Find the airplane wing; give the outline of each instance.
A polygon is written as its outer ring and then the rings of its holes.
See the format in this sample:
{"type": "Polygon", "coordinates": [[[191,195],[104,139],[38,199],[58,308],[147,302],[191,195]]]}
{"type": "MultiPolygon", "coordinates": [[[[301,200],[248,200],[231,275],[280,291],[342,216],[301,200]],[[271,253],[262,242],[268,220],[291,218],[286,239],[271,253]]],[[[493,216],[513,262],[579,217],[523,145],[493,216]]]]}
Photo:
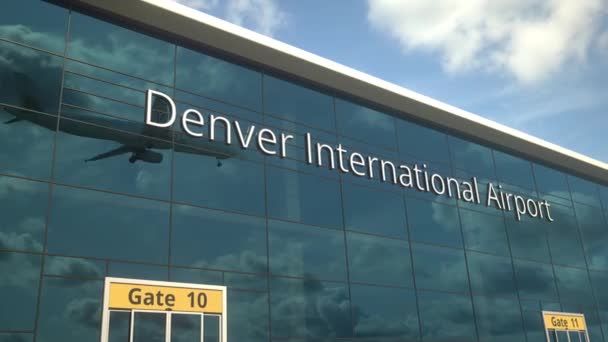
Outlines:
{"type": "Polygon", "coordinates": [[[117,148],[104,153],[99,154],[89,159],[85,160],[86,161],[84,162],[95,161],[115,156],[135,151],[132,147],[124,145],[121,145],[121,146],[117,148]]]}

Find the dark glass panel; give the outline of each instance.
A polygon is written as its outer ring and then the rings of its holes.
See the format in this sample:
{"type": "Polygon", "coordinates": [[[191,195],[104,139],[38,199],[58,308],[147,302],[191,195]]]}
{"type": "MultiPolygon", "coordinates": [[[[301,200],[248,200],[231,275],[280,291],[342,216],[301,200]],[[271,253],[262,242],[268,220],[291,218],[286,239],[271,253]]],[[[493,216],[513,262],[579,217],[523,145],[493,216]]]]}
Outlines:
{"type": "Polygon", "coordinates": [[[73,342],[98,340],[100,335],[103,291],[103,280],[80,280],[45,277],[42,289],[37,333],[36,340],[43,342],[54,342],[58,341],[73,342]]]}
{"type": "Polygon", "coordinates": [[[210,99],[206,97],[178,90],[176,90],[174,97],[177,101],[176,104],[181,104],[184,108],[180,111],[178,107],[178,113],[183,113],[183,110],[189,108],[198,108],[202,113],[206,112],[217,115],[233,118],[243,124],[243,120],[253,120],[258,127],[264,120],[263,114],[237,105],[233,105],[223,101],[210,99]]]}
{"type": "Polygon", "coordinates": [[[170,267],[170,281],[173,281],[189,283],[196,283],[214,285],[223,285],[223,276],[222,272],[218,271],[205,270],[193,268],[188,268],[170,267]]]}
{"type": "Polygon", "coordinates": [[[500,181],[520,186],[526,189],[535,189],[535,186],[531,163],[529,161],[495,150],[494,155],[497,176],[500,181]]]}
{"type": "Polygon", "coordinates": [[[603,209],[607,212],[608,212],[608,186],[600,186],[600,191],[601,201],[603,205],[603,209]]]}
{"type": "Polygon", "coordinates": [[[502,342],[525,341],[521,312],[518,301],[514,299],[474,296],[473,299],[479,337],[479,342],[502,342]]]}
{"type": "Polygon", "coordinates": [[[347,233],[348,249],[349,269],[350,281],[375,284],[411,287],[413,286],[412,277],[412,270],[409,247],[407,242],[361,234],[351,233],[347,233]]]}
{"type": "Polygon", "coordinates": [[[352,335],[351,326],[351,315],[348,289],[345,284],[324,282],[311,278],[301,279],[293,279],[271,278],[271,327],[273,336],[280,337],[348,337],[352,335]]]}
{"type": "Polygon", "coordinates": [[[262,84],[262,78],[260,73],[201,53],[178,47],[177,51],[176,80],[176,87],[191,92],[250,108],[261,112],[262,84]]]}
{"type": "Polygon", "coordinates": [[[354,336],[364,338],[372,338],[385,337],[398,338],[408,340],[417,340],[419,337],[419,328],[415,293],[409,290],[357,285],[351,285],[352,305],[352,310],[354,329],[354,336]]]}
{"type": "Polygon", "coordinates": [[[33,334],[25,333],[0,333],[0,342],[32,342],[33,340],[33,334]]]}
{"type": "Polygon", "coordinates": [[[568,183],[566,174],[538,164],[533,164],[533,167],[537,188],[539,192],[548,194],[550,195],[569,199],[570,197],[568,183]]]}
{"type": "Polygon", "coordinates": [[[168,246],[167,241],[169,236],[168,227],[168,205],[164,203],[93,191],[57,186],[54,190],[48,238],[48,252],[62,254],[161,263],[167,263],[168,246]]]}
{"type": "Polygon", "coordinates": [[[339,99],[335,99],[335,104],[337,127],[338,133],[355,139],[364,142],[393,150],[396,144],[395,127],[395,121],[394,117],[354,103],[339,99]]]}
{"type": "Polygon", "coordinates": [[[165,266],[159,266],[133,263],[115,262],[109,262],[108,267],[108,276],[114,277],[153,280],[157,280],[164,281],[168,280],[168,268],[165,266]]]}
{"type": "Polygon", "coordinates": [[[520,260],[514,260],[514,267],[520,298],[524,298],[548,301],[557,301],[558,297],[555,282],[551,265],[547,264],[533,262],[520,260]]]}
{"type": "Polygon", "coordinates": [[[109,323],[108,340],[110,342],[122,342],[129,341],[130,322],[131,318],[131,312],[121,311],[110,311],[109,323]]]}
{"type": "Polygon", "coordinates": [[[593,298],[592,291],[587,270],[567,267],[557,266],[554,265],[554,270],[558,289],[561,301],[564,302],[587,303],[593,303],[593,298]]]}
{"type": "Polygon", "coordinates": [[[511,258],[501,257],[478,253],[471,252],[467,252],[467,260],[472,290],[474,294],[484,295],[511,296],[516,293],[511,258]]]}
{"type": "Polygon", "coordinates": [[[426,289],[465,293],[469,292],[468,282],[465,261],[465,256],[462,250],[431,246],[420,244],[413,244],[412,246],[416,285],[418,289],[426,289]]]}
{"type": "Polygon", "coordinates": [[[166,314],[162,313],[142,312],[134,312],[133,335],[132,342],[165,342],[166,326],[166,314]]]}
{"type": "MultiPolygon", "coordinates": [[[[268,309],[268,295],[265,293],[261,293],[242,291],[233,291],[229,290],[227,297],[228,303],[228,337],[230,341],[244,341],[257,342],[268,341],[269,320],[268,309]]],[[[283,299],[288,302],[288,297],[283,299]]]]}
{"type": "Polygon", "coordinates": [[[57,143],[55,175],[58,182],[102,189],[164,199],[168,199],[170,190],[171,155],[169,142],[149,138],[144,136],[128,134],[122,131],[113,130],[69,120],[61,120],[57,137],[57,143]],[[112,152],[117,152],[112,155],[103,155],[112,152]]]}
{"type": "Polygon", "coordinates": [[[0,294],[0,330],[27,331],[33,330],[36,311],[38,289],[40,274],[41,256],[28,254],[5,252],[0,252],[0,294]]]}
{"type": "Polygon", "coordinates": [[[267,272],[266,255],[266,239],[265,220],[260,218],[180,205],[173,207],[173,230],[171,243],[171,263],[175,265],[226,270],[257,272],[267,272]]]}
{"type": "Polygon", "coordinates": [[[495,176],[492,152],[489,148],[472,142],[449,136],[448,141],[449,141],[452,165],[456,168],[470,171],[479,176],[484,176],[493,178],[495,176]]]}
{"type": "Polygon", "coordinates": [[[602,209],[576,203],[574,206],[582,238],[583,243],[587,258],[588,268],[598,270],[608,270],[608,250],[606,247],[608,244],[608,225],[604,219],[602,209]]]}
{"type": "Polygon", "coordinates": [[[265,214],[264,195],[264,169],[263,164],[245,161],[237,158],[230,158],[219,161],[211,155],[207,156],[203,153],[189,153],[179,152],[175,154],[174,173],[174,197],[175,201],[195,204],[208,207],[261,215],[265,214]]]}
{"type": "Polygon", "coordinates": [[[0,176],[0,206],[2,209],[2,218],[0,221],[0,250],[16,250],[41,252],[43,248],[48,198],[49,185],[45,183],[31,181],[10,177],[0,176]]]}
{"type": "Polygon", "coordinates": [[[335,118],[332,97],[308,88],[289,82],[269,76],[264,76],[264,100],[265,112],[271,114],[293,121],[319,128],[332,131],[335,129],[335,118]]]}
{"type": "Polygon", "coordinates": [[[405,211],[402,194],[374,190],[370,188],[343,182],[342,187],[343,197],[345,227],[351,230],[360,231],[403,239],[407,238],[405,211]]]}
{"type": "Polygon", "coordinates": [[[220,335],[221,325],[220,327],[221,321],[219,315],[204,315],[204,331],[203,342],[220,342],[220,335]]]}
{"type": "Polygon", "coordinates": [[[292,276],[309,277],[314,279],[335,280],[346,281],[346,258],[343,231],[326,229],[272,220],[269,223],[269,235],[270,269],[271,273],[292,276]]]}
{"type": "Polygon", "coordinates": [[[268,280],[266,275],[259,275],[239,273],[228,272],[224,272],[224,284],[228,287],[232,289],[243,289],[261,291],[268,291],[268,280]]]}
{"type": "Polygon", "coordinates": [[[339,183],[332,180],[289,171],[272,167],[268,167],[266,171],[268,214],[271,217],[311,224],[337,227],[342,228],[342,215],[339,183]]]}
{"type": "Polygon", "coordinates": [[[574,215],[574,210],[570,208],[558,205],[552,205],[550,211],[554,221],[547,224],[547,230],[549,238],[549,244],[553,263],[563,265],[579,267],[586,267],[583,249],[580,239],[576,219],[574,215]]]}
{"type": "Polygon", "coordinates": [[[590,205],[600,207],[599,186],[593,182],[573,176],[568,176],[568,180],[573,201],[590,205]]]}
{"type": "Polygon", "coordinates": [[[589,271],[595,295],[597,301],[599,306],[608,309],[608,291],[606,291],[606,284],[608,284],[608,272],[589,271]]]}
{"type": "Polygon", "coordinates": [[[410,238],[415,241],[419,241],[458,247],[462,247],[462,237],[460,227],[458,209],[455,207],[428,201],[418,200],[408,198],[406,204],[407,208],[410,238]]]}
{"type": "Polygon", "coordinates": [[[106,274],[106,262],[97,260],[78,258],[54,256],[46,256],[44,270],[45,275],[50,275],[73,278],[102,279],[106,274]]]}
{"type": "Polygon", "coordinates": [[[447,139],[445,134],[440,132],[402,119],[397,119],[397,128],[399,144],[399,151],[401,155],[405,155],[412,156],[426,160],[444,162],[450,162],[448,144],[447,139]]]}
{"type": "Polygon", "coordinates": [[[58,53],[63,53],[65,48],[66,26],[68,15],[68,10],[40,0],[20,0],[18,1],[8,1],[3,3],[3,7],[0,13],[0,22],[3,24],[0,27],[0,37],[32,46],[58,53]]]}
{"type": "Polygon", "coordinates": [[[173,83],[174,46],[166,42],[97,19],[73,12],[71,16],[68,55],[72,58],[104,67],[153,81],[169,85],[173,83]]]}
{"type": "Polygon", "coordinates": [[[523,218],[522,222],[509,219],[506,220],[507,228],[511,250],[513,257],[546,262],[550,262],[550,258],[549,247],[547,241],[547,230],[551,229],[551,223],[527,218],[523,218]]]}
{"type": "Polygon", "coordinates": [[[472,304],[470,296],[465,296],[441,293],[418,291],[418,302],[422,332],[422,341],[436,341],[455,342],[476,341],[475,323],[472,304]]]}
{"type": "Polygon", "coordinates": [[[491,253],[494,254],[508,256],[509,254],[508,241],[505,228],[504,219],[499,216],[485,214],[464,209],[460,209],[460,215],[464,239],[464,244],[466,249],[491,253]]]}
{"type": "MultiPolygon", "coordinates": [[[[171,342],[201,342],[201,332],[202,316],[197,314],[177,314],[173,313],[171,317],[171,342]]],[[[207,328],[212,331],[214,330],[210,323],[208,327],[205,323],[205,335],[207,332],[207,328]]]]}
{"type": "MultiPolygon", "coordinates": [[[[58,112],[62,73],[62,58],[11,43],[0,41],[0,80],[0,103],[13,106],[54,114],[58,112]]],[[[55,128],[49,123],[18,109],[2,105],[3,114],[11,119],[22,120],[33,122],[43,127],[55,128]]]]}
{"type": "MultiPolygon", "coordinates": [[[[531,342],[534,341],[546,341],[546,336],[544,324],[541,311],[522,311],[523,320],[527,339],[531,342]]],[[[577,340],[572,342],[578,342],[577,340]]]]}

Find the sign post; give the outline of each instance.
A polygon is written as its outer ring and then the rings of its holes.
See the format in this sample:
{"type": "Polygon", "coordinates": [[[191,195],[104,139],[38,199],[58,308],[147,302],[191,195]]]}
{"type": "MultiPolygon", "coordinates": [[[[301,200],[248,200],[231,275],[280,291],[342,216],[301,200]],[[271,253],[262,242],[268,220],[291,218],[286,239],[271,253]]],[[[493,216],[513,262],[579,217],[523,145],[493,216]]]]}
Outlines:
{"type": "Polygon", "coordinates": [[[551,341],[560,342],[557,336],[557,332],[565,332],[568,342],[590,342],[588,334],[587,327],[584,315],[579,313],[569,313],[561,312],[543,311],[542,314],[547,340],[547,342],[553,342],[551,341]],[[573,341],[570,336],[578,336],[573,341]],[[554,339],[550,339],[553,335],[554,339]]]}

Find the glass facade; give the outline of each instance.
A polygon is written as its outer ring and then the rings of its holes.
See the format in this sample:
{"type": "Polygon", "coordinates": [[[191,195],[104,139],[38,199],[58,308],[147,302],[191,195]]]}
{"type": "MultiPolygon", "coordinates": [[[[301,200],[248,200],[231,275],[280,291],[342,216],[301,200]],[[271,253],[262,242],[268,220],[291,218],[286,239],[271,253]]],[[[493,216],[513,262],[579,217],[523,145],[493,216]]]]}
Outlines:
{"type": "Polygon", "coordinates": [[[228,339],[234,341],[545,341],[540,310],[584,312],[592,342],[608,340],[608,187],[466,139],[386,113],[264,70],[240,64],[212,53],[160,38],[67,8],[37,0],[12,0],[4,3],[0,18],[0,341],[99,341],[103,280],[107,276],[221,285],[228,286],[228,339]],[[240,150],[221,160],[210,151],[226,147],[219,143],[206,146],[175,128],[164,136],[151,132],[143,123],[146,89],[159,90],[175,99],[178,110],[188,108],[298,135],[311,132],[321,141],[403,162],[415,162],[452,177],[475,177],[498,184],[514,193],[551,202],[555,222],[524,217],[519,221],[510,213],[307,164],[302,140],[288,141],[289,157],[265,156],[254,149],[240,150]],[[135,145],[148,151],[138,159],[128,160],[139,151],[135,145]]]}

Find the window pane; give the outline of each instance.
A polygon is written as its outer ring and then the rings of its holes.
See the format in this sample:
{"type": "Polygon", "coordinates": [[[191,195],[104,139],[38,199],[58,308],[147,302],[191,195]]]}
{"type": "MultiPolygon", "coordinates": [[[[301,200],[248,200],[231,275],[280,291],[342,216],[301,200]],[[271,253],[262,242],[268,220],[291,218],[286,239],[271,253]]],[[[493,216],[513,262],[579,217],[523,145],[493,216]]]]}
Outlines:
{"type": "Polygon", "coordinates": [[[272,278],[271,283],[271,323],[272,335],[276,337],[347,337],[352,336],[350,304],[348,296],[348,289],[345,284],[322,282],[312,278],[302,279],[290,279],[272,278]]]}
{"type": "Polygon", "coordinates": [[[99,339],[101,327],[101,318],[103,291],[103,280],[78,280],[72,279],[68,281],[58,278],[45,277],[41,295],[37,341],[48,342],[62,341],[69,342],[92,341],[99,339]]]}
{"type": "Polygon", "coordinates": [[[40,255],[35,255],[0,251],[0,272],[1,276],[0,285],[0,322],[0,330],[27,331],[34,329],[34,322],[37,302],[41,259],[40,255]]]}
{"type": "Polygon", "coordinates": [[[407,208],[410,238],[415,241],[428,242],[432,243],[458,247],[462,247],[462,238],[459,221],[458,211],[456,207],[441,204],[434,202],[411,199],[407,198],[407,208]]]}
{"type": "Polygon", "coordinates": [[[46,255],[45,260],[44,271],[45,275],[50,275],[74,278],[101,279],[106,275],[106,263],[105,261],[77,258],[54,256],[50,256],[46,255]]]}
{"type": "Polygon", "coordinates": [[[521,222],[509,219],[506,220],[511,250],[513,257],[546,262],[550,262],[549,247],[547,243],[547,230],[552,229],[552,223],[546,223],[541,221],[524,218],[521,222]]]}
{"type": "Polygon", "coordinates": [[[176,86],[181,89],[216,99],[225,101],[253,109],[257,111],[261,111],[262,84],[262,78],[260,73],[235,64],[229,63],[216,58],[180,47],[177,48],[177,65],[176,86]]]}
{"type": "Polygon", "coordinates": [[[294,221],[310,224],[330,226],[342,228],[342,215],[339,183],[332,180],[299,173],[292,172],[272,167],[268,167],[266,171],[268,211],[269,216],[294,221]]]}
{"type": "Polygon", "coordinates": [[[167,262],[168,247],[167,243],[168,235],[168,208],[166,204],[154,201],[133,198],[86,190],[74,189],[58,186],[54,190],[48,238],[48,252],[71,255],[163,263],[167,262]]]}
{"type": "Polygon", "coordinates": [[[475,330],[475,324],[472,305],[470,297],[450,294],[430,292],[418,292],[418,301],[422,331],[422,341],[475,341],[477,338],[475,330]]]}
{"type": "Polygon", "coordinates": [[[402,194],[398,193],[393,193],[375,190],[365,187],[343,182],[344,219],[346,228],[352,230],[393,237],[403,239],[407,238],[405,211],[402,194]]]}
{"type": "Polygon", "coordinates": [[[598,208],[580,204],[575,204],[574,206],[581,234],[589,268],[599,270],[608,270],[608,250],[606,247],[608,244],[608,225],[605,221],[602,211],[598,208]]]}
{"type": "Polygon", "coordinates": [[[464,237],[465,247],[467,249],[491,253],[494,254],[508,256],[509,252],[506,232],[503,218],[499,216],[484,214],[464,209],[460,209],[460,215],[464,237]]]}
{"type": "MultiPolygon", "coordinates": [[[[171,342],[201,342],[201,315],[195,314],[172,314],[171,321],[171,342]]],[[[213,331],[211,324],[209,326],[205,325],[205,335],[207,332],[207,328],[211,328],[209,330],[213,331]]]]}
{"type": "Polygon", "coordinates": [[[391,337],[415,340],[419,338],[418,314],[417,316],[415,293],[413,291],[394,288],[387,288],[357,285],[351,285],[354,329],[354,336],[363,338],[384,337],[391,337]]]}
{"type": "Polygon", "coordinates": [[[367,143],[380,146],[391,150],[395,149],[396,142],[395,129],[395,119],[391,116],[351,102],[345,101],[340,99],[336,99],[336,112],[338,131],[339,133],[367,143]]]}
{"type": "Polygon", "coordinates": [[[264,169],[263,164],[245,161],[237,158],[222,159],[220,167],[216,158],[199,154],[185,153],[181,152],[175,154],[174,169],[174,197],[176,201],[195,204],[208,207],[242,212],[251,214],[264,215],[265,211],[264,198],[264,169]]]}
{"type": "Polygon", "coordinates": [[[416,285],[418,289],[423,289],[440,290],[452,292],[468,293],[469,291],[464,252],[458,249],[451,249],[420,244],[412,244],[416,285]]]}
{"type": "Polygon", "coordinates": [[[131,316],[131,312],[119,311],[110,311],[108,339],[109,342],[120,342],[129,341],[130,324],[131,316]]]}
{"type": "Polygon", "coordinates": [[[266,272],[266,238],[265,221],[260,218],[227,213],[211,210],[180,205],[174,206],[173,215],[173,232],[171,250],[171,264],[193,267],[256,272],[266,272]]]}
{"type": "Polygon", "coordinates": [[[0,342],[32,342],[33,340],[33,334],[23,333],[0,333],[0,342]]]}
{"type": "Polygon", "coordinates": [[[493,177],[495,176],[492,152],[489,148],[464,140],[450,136],[448,140],[449,140],[452,164],[456,168],[471,171],[479,174],[479,176],[493,177]]]}
{"type": "Polygon", "coordinates": [[[525,341],[522,319],[518,301],[514,299],[498,298],[475,296],[473,298],[479,338],[479,342],[502,342],[525,341]]]}
{"type": "Polygon", "coordinates": [[[351,233],[347,233],[350,282],[356,282],[409,287],[413,287],[410,254],[407,242],[361,234],[351,233]]]}
{"type": "Polygon", "coordinates": [[[0,22],[4,23],[0,30],[0,37],[32,46],[63,54],[65,45],[65,35],[68,12],[66,9],[38,0],[21,0],[15,1],[5,2],[0,16],[0,22]]]}
{"type": "Polygon", "coordinates": [[[399,145],[399,151],[401,155],[406,155],[421,158],[425,160],[445,162],[450,162],[446,135],[438,131],[413,123],[401,119],[397,119],[397,126],[399,145]]]}
{"type": "Polygon", "coordinates": [[[164,266],[148,265],[135,263],[115,262],[108,262],[108,276],[114,277],[153,280],[157,280],[164,281],[168,280],[168,267],[164,266]]]}
{"type": "Polygon", "coordinates": [[[277,274],[317,278],[327,280],[346,280],[346,259],[344,243],[344,235],[342,231],[319,228],[278,221],[269,221],[270,273],[277,274]]]}
{"type": "Polygon", "coordinates": [[[132,135],[121,131],[117,131],[65,119],[60,122],[59,128],[60,132],[57,136],[56,167],[56,178],[59,182],[108,190],[164,199],[169,199],[171,162],[171,155],[169,142],[149,138],[139,135],[132,135]],[[119,155],[104,157],[104,153],[110,153],[122,149],[119,155]]]}
{"type": "Polygon", "coordinates": [[[549,237],[549,244],[552,257],[553,263],[563,265],[579,267],[585,267],[585,260],[576,220],[574,216],[574,211],[570,208],[558,205],[553,205],[551,211],[554,221],[547,226],[547,230],[549,237]]]}
{"type": "Polygon", "coordinates": [[[514,260],[514,266],[520,298],[535,299],[545,301],[556,301],[558,300],[555,282],[551,265],[533,262],[518,260],[514,260]]]}
{"type": "Polygon", "coordinates": [[[170,267],[170,281],[184,282],[189,283],[196,283],[214,285],[223,285],[223,272],[190,268],[170,267]]]}
{"type": "Polygon", "coordinates": [[[533,166],[536,184],[539,192],[549,194],[555,196],[566,198],[570,198],[569,190],[568,185],[567,178],[565,174],[550,168],[537,164],[533,164],[533,166]]]}
{"type": "Polygon", "coordinates": [[[233,291],[229,290],[227,295],[228,305],[228,335],[230,341],[244,341],[257,342],[268,341],[268,332],[269,328],[268,323],[268,295],[264,293],[241,291],[233,291]]]}
{"type": "MultiPolygon", "coordinates": [[[[59,57],[7,42],[0,41],[0,77],[3,81],[0,85],[0,103],[52,114],[56,114],[58,110],[61,82],[63,60],[59,57]]],[[[25,120],[35,122],[27,113],[8,108],[3,106],[3,110],[15,117],[25,120]]],[[[45,124],[40,121],[40,125],[45,124]]]]}
{"type": "Polygon", "coordinates": [[[31,181],[10,177],[0,176],[0,207],[3,208],[2,215],[2,220],[0,220],[0,249],[11,250],[17,250],[41,252],[43,247],[44,233],[46,222],[46,217],[48,198],[49,185],[45,183],[31,181]]]}
{"type": "Polygon", "coordinates": [[[500,295],[509,296],[515,294],[516,290],[514,280],[511,258],[501,257],[471,252],[467,252],[467,259],[472,290],[474,294],[489,295],[500,295]]]}
{"type": "Polygon", "coordinates": [[[279,116],[288,120],[297,122],[331,131],[335,130],[335,121],[333,105],[333,99],[329,96],[299,85],[269,76],[264,76],[264,98],[265,112],[274,115],[279,116]]]}
{"type": "Polygon", "coordinates": [[[570,187],[572,198],[575,202],[582,203],[598,207],[600,207],[599,190],[598,185],[587,180],[572,176],[568,176],[568,180],[570,187]]]}
{"type": "Polygon", "coordinates": [[[497,176],[500,181],[515,185],[520,186],[526,189],[535,189],[534,176],[533,178],[531,164],[529,161],[495,150],[494,153],[494,157],[496,165],[496,170],[497,176]]]}
{"type": "Polygon", "coordinates": [[[133,342],[164,342],[165,340],[167,315],[163,313],[139,312],[134,312],[133,335],[133,342]]]}
{"type": "Polygon", "coordinates": [[[608,309],[608,293],[605,289],[606,284],[608,284],[608,272],[603,272],[591,271],[590,274],[591,280],[596,298],[599,306],[608,309]]]}
{"type": "Polygon", "coordinates": [[[165,84],[173,84],[173,78],[174,46],[163,41],[78,13],[72,13],[70,25],[70,40],[68,50],[68,55],[75,59],[106,67],[111,69],[165,84]]]}
{"type": "Polygon", "coordinates": [[[560,298],[562,302],[587,303],[593,303],[593,299],[592,292],[587,270],[560,266],[554,266],[555,275],[560,298]]]}

